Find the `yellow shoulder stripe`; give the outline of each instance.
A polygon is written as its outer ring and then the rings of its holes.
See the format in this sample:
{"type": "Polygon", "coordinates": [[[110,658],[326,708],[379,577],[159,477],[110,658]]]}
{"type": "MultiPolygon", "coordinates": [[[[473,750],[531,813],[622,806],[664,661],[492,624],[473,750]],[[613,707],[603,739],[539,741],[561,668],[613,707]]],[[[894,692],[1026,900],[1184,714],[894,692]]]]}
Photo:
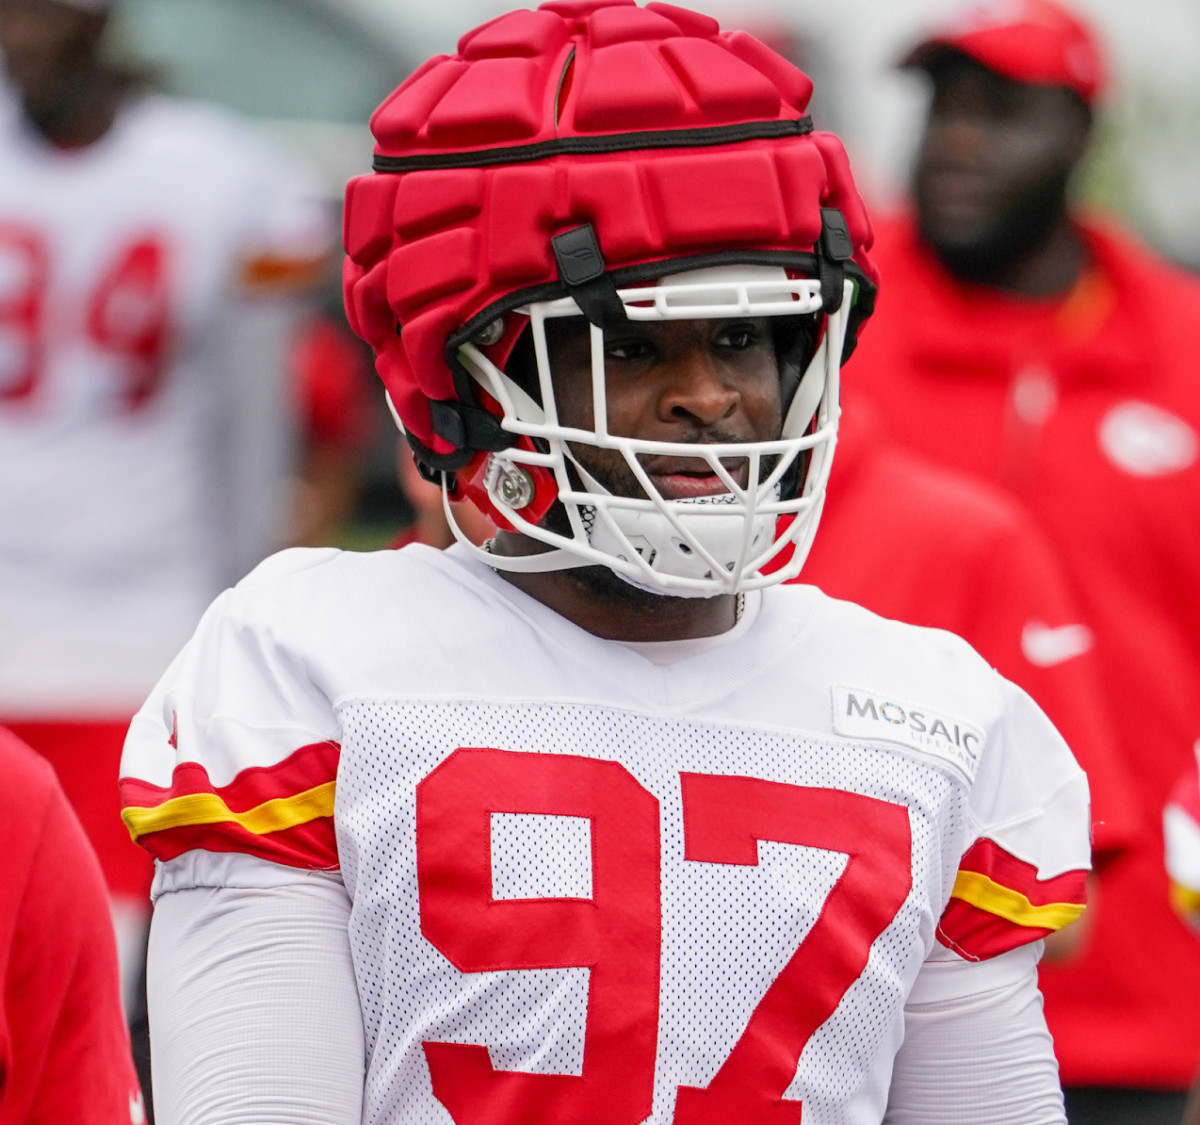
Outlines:
{"type": "Polygon", "coordinates": [[[1194,922],[1200,913],[1200,892],[1171,880],[1169,886],[1171,903],[1176,912],[1186,919],[1194,922]]]}
{"type": "Polygon", "coordinates": [[[292,796],[272,799],[241,813],[234,812],[216,793],[189,794],[170,799],[155,807],[128,807],[122,811],[122,818],[134,840],[150,833],[181,827],[220,823],[234,823],[256,835],[279,831],[333,814],[336,784],[334,779],[292,796]]]}
{"type": "Polygon", "coordinates": [[[1079,918],[1085,910],[1084,904],[1068,903],[1054,903],[1043,905],[1035,905],[1021,893],[998,883],[978,872],[959,870],[952,893],[953,897],[1019,926],[1052,930],[1058,930],[1079,918]]]}

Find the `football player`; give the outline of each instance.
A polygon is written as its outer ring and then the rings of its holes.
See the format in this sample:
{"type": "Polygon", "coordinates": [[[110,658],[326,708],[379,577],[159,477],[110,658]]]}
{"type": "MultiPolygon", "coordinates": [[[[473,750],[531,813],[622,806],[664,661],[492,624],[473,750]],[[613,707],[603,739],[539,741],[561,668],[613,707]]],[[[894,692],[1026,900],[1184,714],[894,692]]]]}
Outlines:
{"type": "Polygon", "coordinates": [[[1086,781],[1059,735],[1031,701],[952,635],[895,623],[784,580],[797,572],[817,524],[837,433],[839,370],[874,302],[871,231],[840,143],[808,118],[809,80],[753,38],[678,7],[611,0],[558,0],[494,19],[415,72],[374,114],[375,171],[348,186],[346,296],[353,327],[372,344],[391,404],[424,471],[486,511],[499,530],[488,544],[351,554],[311,549],[279,554],[216,602],[132,725],[122,769],[126,824],[158,861],[150,970],[156,1106],[164,1122],[688,1123],[775,1120],[821,1125],[1061,1124],[1063,1104],[1034,976],[1042,938],[1080,914],[1088,857],[1086,781]]]}
{"type": "Polygon", "coordinates": [[[0,0],[0,50],[6,82],[0,89],[0,565],[0,717],[53,764],[99,856],[109,888],[127,982],[144,946],[151,867],[122,830],[112,777],[130,718],[215,594],[284,542],[292,440],[286,360],[293,330],[327,254],[328,216],[312,176],[246,124],[217,108],[164,97],[112,65],[104,52],[113,0],[0,0]]]}

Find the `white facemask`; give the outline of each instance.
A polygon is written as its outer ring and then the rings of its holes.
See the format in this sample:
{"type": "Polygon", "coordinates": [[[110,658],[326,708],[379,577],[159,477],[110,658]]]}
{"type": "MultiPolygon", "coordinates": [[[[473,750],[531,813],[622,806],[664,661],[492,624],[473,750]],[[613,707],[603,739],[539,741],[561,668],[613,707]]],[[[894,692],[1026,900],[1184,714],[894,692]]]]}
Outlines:
{"type": "MultiPolygon", "coordinates": [[[[505,430],[534,439],[538,451],[511,448],[491,455],[488,493],[497,510],[518,530],[552,549],[532,556],[485,556],[492,567],[530,572],[603,564],[640,589],[680,596],[703,597],[734,593],[782,581],[798,573],[815,532],[836,440],[839,365],[846,320],[854,295],[850,281],[840,310],[829,316],[821,343],[801,377],[783,421],[781,437],[770,441],[695,445],[628,438],[608,432],[602,330],[591,325],[594,431],[573,430],[558,423],[544,323],[557,317],[582,315],[572,298],[534,304],[521,311],[530,317],[542,405],[469,343],[458,352],[463,365],[503,409],[505,430]],[[710,496],[668,499],[660,495],[640,461],[661,456],[705,459],[729,491],[710,496]],[[524,519],[512,481],[528,480],[525,466],[541,466],[553,473],[570,531],[562,534],[524,519]],[[646,494],[639,498],[614,496],[581,467],[571,447],[618,451],[646,494]],[[781,485],[803,457],[808,461],[799,495],[783,499],[781,485]],[[749,462],[749,484],[742,489],[722,465],[738,459],[749,462]],[[786,561],[773,574],[762,574],[762,568],[778,558],[786,561]]],[[[820,314],[821,289],[814,279],[791,279],[778,267],[732,265],[670,276],[653,287],[619,291],[630,320],[720,319],[820,314]]]]}

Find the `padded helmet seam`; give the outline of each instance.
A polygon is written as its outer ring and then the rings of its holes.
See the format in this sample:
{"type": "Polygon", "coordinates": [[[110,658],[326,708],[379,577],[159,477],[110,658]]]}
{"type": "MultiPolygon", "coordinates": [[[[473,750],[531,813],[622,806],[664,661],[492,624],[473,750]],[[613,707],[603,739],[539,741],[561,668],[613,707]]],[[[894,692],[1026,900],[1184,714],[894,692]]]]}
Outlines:
{"type": "Polygon", "coordinates": [[[757,140],[766,140],[805,136],[814,132],[812,118],[804,115],[795,119],[741,123],[736,125],[598,135],[593,137],[562,137],[532,144],[432,154],[418,154],[403,157],[377,154],[373,157],[373,170],[379,174],[392,174],[417,171],[479,168],[530,162],[566,155],[607,155],[657,149],[712,147],[757,140]]]}

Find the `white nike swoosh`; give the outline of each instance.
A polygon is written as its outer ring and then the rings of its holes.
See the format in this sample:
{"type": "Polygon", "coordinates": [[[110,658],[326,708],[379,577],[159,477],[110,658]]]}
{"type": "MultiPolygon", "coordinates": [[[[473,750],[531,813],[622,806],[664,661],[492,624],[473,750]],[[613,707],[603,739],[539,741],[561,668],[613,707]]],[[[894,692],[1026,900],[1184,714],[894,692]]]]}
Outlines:
{"type": "Polygon", "coordinates": [[[138,1092],[129,1094],[129,1112],[131,1125],[145,1125],[146,1120],[146,1116],[142,1094],[138,1092]]]}
{"type": "Polygon", "coordinates": [[[1093,646],[1093,633],[1087,626],[1080,624],[1069,624],[1056,627],[1051,627],[1039,621],[1030,621],[1024,626],[1021,636],[1021,651],[1029,662],[1040,667],[1048,667],[1056,665],[1088,652],[1093,646]]]}

